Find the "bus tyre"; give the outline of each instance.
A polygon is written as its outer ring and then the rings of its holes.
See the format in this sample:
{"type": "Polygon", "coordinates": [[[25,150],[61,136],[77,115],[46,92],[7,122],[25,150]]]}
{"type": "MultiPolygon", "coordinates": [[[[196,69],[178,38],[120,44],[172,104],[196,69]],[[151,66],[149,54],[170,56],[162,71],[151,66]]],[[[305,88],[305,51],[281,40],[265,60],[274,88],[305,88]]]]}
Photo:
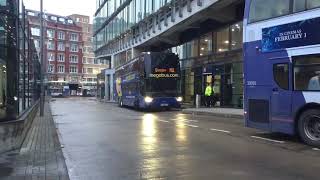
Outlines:
{"type": "Polygon", "coordinates": [[[122,107],[123,107],[123,102],[121,98],[119,101],[119,106],[122,107]]]}
{"type": "Polygon", "coordinates": [[[316,109],[311,109],[302,113],[299,119],[298,126],[298,128],[299,134],[302,140],[307,144],[312,145],[310,146],[320,147],[320,110],[316,109]]]}

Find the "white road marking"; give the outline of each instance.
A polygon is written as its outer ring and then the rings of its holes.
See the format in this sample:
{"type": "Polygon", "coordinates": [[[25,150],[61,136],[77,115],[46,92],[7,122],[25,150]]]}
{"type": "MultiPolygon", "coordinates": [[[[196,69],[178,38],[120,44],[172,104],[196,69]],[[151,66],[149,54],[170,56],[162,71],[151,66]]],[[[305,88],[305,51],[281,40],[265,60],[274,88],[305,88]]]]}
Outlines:
{"type": "Polygon", "coordinates": [[[313,148],[314,151],[320,151],[320,149],[318,148],[313,148]]]}
{"type": "Polygon", "coordinates": [[[169,123],[169,121],[163,120],[157,120],[159,121],[169,123]]]}
{"type": "Polygon", "coordinates": [[[213,128],[209,130],[214,131],[226,133],[230,134],[232,132],[228,131],[219,129],[213,129],[213,128]]]}
{"type": "Polygon", "coordinates": [[[187,124],[185,125],[187,126],[197,128],[198,128],[198,126],[187,124]]]}
{"type": "Polygon", "coordinates": [[[173,121],[177,121],[190,122],[200,122],[198,120],[194,120],[182,119],[170,119],[173,121]]]}
{"type": "Polygon", "coordinates": [[[271,142],[280,143],[282,144],[286,142],[285,141],[281,141],[270,139],[257,136],[250,136],[253,138],[267,141],[271,142]]]}
{"type": "Polygon", "coordinates": [[[185,121],[192,122],[200,122],[197,120],[187,120],[185,121]]]}

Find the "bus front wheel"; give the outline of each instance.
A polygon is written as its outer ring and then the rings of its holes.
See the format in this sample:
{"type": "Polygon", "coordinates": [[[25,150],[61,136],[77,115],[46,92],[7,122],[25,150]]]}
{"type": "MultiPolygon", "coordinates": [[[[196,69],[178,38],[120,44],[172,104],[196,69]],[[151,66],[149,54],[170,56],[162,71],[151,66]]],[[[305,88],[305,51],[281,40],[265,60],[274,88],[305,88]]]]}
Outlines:
{"type": "Polygon", "coordinates": [[[311,109],[302,113],[299,119],[298,126],[298,128],[299,134],[301,138],[305,143],[310,145],[312,146],[319,147],[320,149],[320,110],[316,109],[311,109]]]}

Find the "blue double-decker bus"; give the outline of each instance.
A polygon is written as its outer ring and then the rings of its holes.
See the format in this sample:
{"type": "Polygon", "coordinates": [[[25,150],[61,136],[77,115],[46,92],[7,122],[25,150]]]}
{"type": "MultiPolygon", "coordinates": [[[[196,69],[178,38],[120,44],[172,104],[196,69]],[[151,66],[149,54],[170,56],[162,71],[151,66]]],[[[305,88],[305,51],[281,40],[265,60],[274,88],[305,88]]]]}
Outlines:
{"type": "Polygon", "coordinates": [[[297,133],[306,144],[320,147],[320,0],[246,0],[244,20],[244,54],[245,88],[245,106],[244,106],[246,126],[265,130],[271,132],[279,132],[293,135],[297,133]]]}
{"type": "Polygon", "coordinates": [[[166,52],[148,52],[144,53],[120,67],[116,69],[115,76],[115,84],[119,105],[133,107],[137,109],[154,109],[163,108],[167,109],[174,108],[180,108],[182,101],[180,86],[180,69],[178,56],[172,53],[166,52]]]}

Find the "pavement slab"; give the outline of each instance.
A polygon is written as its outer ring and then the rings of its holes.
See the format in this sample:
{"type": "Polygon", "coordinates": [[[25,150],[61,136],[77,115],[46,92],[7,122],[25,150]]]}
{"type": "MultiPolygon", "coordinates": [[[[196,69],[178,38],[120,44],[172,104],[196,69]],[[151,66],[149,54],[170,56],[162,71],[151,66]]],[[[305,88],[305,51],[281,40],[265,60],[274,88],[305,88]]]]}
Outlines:
{"type": "Polygon", "coordinates": [[[69,180],[69,178],[61,148],[56,129],[48,103],[46,103],[45,108],[45,117],[40,117],[38,113],[28,133],[25,141],[20,150],[9,152],[5,154],[1,155],[0,162],[0,179],[9,180],[15,180],[13,179],[22,180],[52,180],[69,180]],[[1,162],[6,163],[1,165],[1,162]]]}

